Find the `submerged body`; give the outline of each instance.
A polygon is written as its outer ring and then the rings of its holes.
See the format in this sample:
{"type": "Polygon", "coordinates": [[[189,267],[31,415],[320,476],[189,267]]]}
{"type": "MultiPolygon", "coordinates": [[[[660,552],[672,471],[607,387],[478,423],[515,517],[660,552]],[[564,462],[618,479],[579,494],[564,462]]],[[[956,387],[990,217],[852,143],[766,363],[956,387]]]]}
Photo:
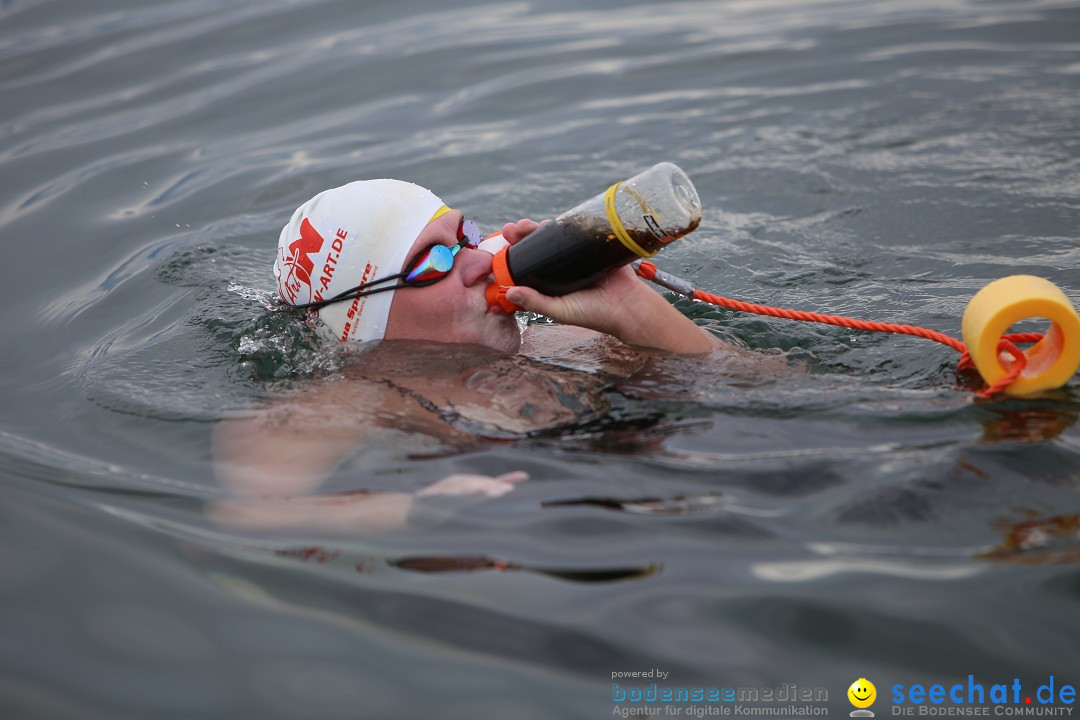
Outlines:
{"type": "MultiPolygon", "coordinates": [[[[610,410],[609,395],[625,383],[649,377],[664,354],[627,345],[611,337],[577,327],[537,323],[523,333],[520,353],[508,354],[482,347],[413,341],[386,342],[352,362],[334,379],[309,380],[265,407],[241,413],[219,423],[213,435],[218,480],[236,497],[211,507],[213,518],[226,525],[244,528],[312,526],[348,530],[395,528],[405,524],[413,497],[410,493],[386,492],[371,495],[372,477],[338,478],[329,494],[324,482],[344,467],[347,474],[370,465],[364,458],[376,454],[416,456],[452,454],[494,441],[555,434],[605,417],[610,410]]],[[[724,368],[736,379],[752,378],[765,370],[770,377],[785,369],[784,359],[722,346],[699,361],[724,368]]],[[[430,487],[450,494],[498,496],[527,476],[513,472],[500,477],[452,476],[430,487]]]]}

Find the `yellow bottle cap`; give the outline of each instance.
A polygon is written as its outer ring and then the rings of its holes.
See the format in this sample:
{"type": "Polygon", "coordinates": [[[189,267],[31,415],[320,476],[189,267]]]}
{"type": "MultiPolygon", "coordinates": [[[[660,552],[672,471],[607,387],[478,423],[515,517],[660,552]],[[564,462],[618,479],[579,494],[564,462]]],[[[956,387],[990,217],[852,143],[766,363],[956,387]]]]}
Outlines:
{"type": "Polygon", "coordinates": [[[1016,381],[1004,390],[1007,395],[1019,396],[1061,387],[1070,380],[1080,366],[1080,317],[1062,290],[1046,279],[1028,275],[1014,275],[997,280],[982,288],[969,302],[962,319],[962,335],[969,353],[979,373],[988,384],[992,385],[1007,374],[1008,369],[1002,366],[997,347],[1001,338],[1016,322],[1031,318],[1043,318],[1050,321],[1050,327],[1041,341],[1024,351],[1027,365],[1016,381]]]}

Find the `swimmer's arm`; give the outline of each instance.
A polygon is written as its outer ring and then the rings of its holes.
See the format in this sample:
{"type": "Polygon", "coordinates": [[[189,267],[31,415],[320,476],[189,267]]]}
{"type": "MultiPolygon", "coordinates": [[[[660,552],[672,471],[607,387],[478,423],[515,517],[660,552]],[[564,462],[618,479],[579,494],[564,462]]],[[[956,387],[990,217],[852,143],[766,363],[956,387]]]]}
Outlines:
{"type": "Polygon", "coordinates": [[[363,440],[364,434],[354,427],[328,425],[291,419],[285,406],[224,418],[215,427],[212,433],[212,453],[215,474],[221,486],[231,494],[237,496],[302,495],[316,490],[344,458],[350,455],[363,440]]]}
{"type": "Polygon", "coordinates": [[[364,433],[350,424],[317,423],[311,418],[293,419],[296,410],[295,401],[286,405],[219,421],[212,434],[212,449],[215,473],[227,496],[206,503],[205,514],[219,526],[239,531],[329,527],[340,529],[347,526],[360,530],[378,531],[404,526],[412,498],[410,493],[344,494],[321,496],[313,495],[344,458],[350,456],[364,439],[364,433]]]}
{"type": "Polygon", "coordinates": [[[423,433],[432,423],[425,412],[403,406],[410,401],[384,386],[352,381],[320,385],[266,408],[227,418],[219,422],[212,432],[212,451],[215,473],[227,496],[207,504],[206,514],[219,525],[236,530],[326,529],[331,531],[378,532],[416,524],[418,517],[429,517],[446,506],[446,498],[458,497],[452,504],[502,495],[527,478],[526,473],[514,472],[494,477],[462,474],[450,476],[416,492],[355,492],[316,494],[328,476],[361,446],[374,442],[379,423],[386,420],[373,413],[364,415],[364,408],[378,408],[382,414],[423,433]]]}
{"type": "Polygon", "coordinates": [[[454,429],[425,409],[417,406],[414,398],[387,385],[350,379],[338,382],[312,383],[268,406],[230,415],[218,422],[212,433],[212,453],[215,475],[224,489],[237,496],[304,495],[316,491],[341,463],[359,450],[377,443],[390,427],[439,438],[454,429]]]}
{"type": "MultiPolygon", "coordinates": [[[[559,297],[546,296],[531,288],[518,286],[507,291],[507,298],[524,309],[539,313],[559,322],[596,330],[613,336],[627,344],[660,349],[679,354],[705,354],[720,346],[720,342],[681,313],[661,295],[639,279],[628,266],[611,273],[596,285],[559,297]]],[[[503,235],[511,245],[534,231],[540,225],[532,221],[524,220],[504,226],[503,235]]]]}
{"type": "Polygon", "coordinates": [[[384,531],[404,527],[414,498],[411,493],[386,492],[374,494],[340,494],[320,496],[287,496],[243,497],[209,502],[206,507],[206,515],[221,527],[239,531],[300,529],[323,530],[384,531]]]}
{"type": "Polygon", "coordinates": [[[528,479],[527,473],[516,471],[493,477],[468,474],[451,475],[414,493],[394,492],[364,493],[351,492],[322,495],[247,497],[212,502],[207,507],[207,515],[220,526],[239,531],[305,529],[320,531],[371,532],[386,531],[444,520],[456,507],[509,493],[516,484],[528,479]]]}

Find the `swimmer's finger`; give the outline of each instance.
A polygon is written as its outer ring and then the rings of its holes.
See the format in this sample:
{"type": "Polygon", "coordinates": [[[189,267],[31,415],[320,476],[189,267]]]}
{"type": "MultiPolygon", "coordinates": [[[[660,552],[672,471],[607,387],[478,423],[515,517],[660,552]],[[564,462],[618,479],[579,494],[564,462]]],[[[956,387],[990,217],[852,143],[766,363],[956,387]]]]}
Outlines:
{"type": "Polygon", "coordinates": [[[522,309],[540,314],[562,323],[586,326],[587,315],[585,309],[580,306],[576,299],[567,296],[557,297],[546,296],[532,288],[524,286],[513,286],[508,289],[506,296],[509,301],[517,305],[522,309]]]}
{"type": "Polygon", "coordinates": [[[509,244],[514,244],[533,232],[540,225],[529,219],[523,219],[516,222],[506,223],[502,229],[502,234],[509,244]]]}
{"type": "Polygon", "coordinates": [[[550,222],[550,220],[546,220],[539,223],[530,219],[522,219],[515,223],[508,223],[503,226],[502,230],[502,234],[509,244],[513,244],[518,242],[546,223],[550,222]]]}
{"type": "Polygon", "coordinates": [[[529,479],[529,474],[524,471],[511,471],[495,477],[495,480],[506,483],[518,483],[526,481],[529,479]]]}

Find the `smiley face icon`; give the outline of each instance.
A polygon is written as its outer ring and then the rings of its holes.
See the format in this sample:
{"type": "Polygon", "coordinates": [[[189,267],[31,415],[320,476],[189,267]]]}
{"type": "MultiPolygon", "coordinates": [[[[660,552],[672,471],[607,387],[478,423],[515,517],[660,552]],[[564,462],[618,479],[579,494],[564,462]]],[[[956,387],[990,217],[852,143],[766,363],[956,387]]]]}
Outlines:
{"type": "Polygon", "coordinates": [[[854,707],[862,709],[866,708],[872,705],[876,698],[876,688],[871,682],[864,678],[860,678],[850,685],[847,693],[849,700],[854,707]]]}

